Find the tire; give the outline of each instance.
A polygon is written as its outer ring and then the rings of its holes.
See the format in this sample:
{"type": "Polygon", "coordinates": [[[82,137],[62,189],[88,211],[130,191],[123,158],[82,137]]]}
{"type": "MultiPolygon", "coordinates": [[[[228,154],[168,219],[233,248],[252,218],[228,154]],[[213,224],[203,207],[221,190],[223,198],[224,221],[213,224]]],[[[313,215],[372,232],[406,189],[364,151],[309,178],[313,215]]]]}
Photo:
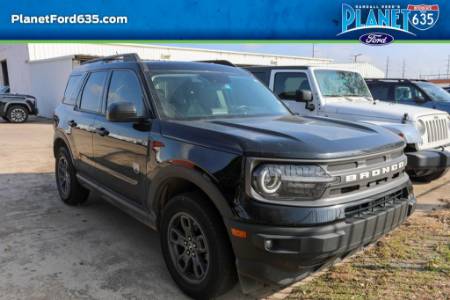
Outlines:
{"type": "Polygon", "coordinates": [[[171,199],[163,211],[160,224],[160,233],[162,252],[169,271],[173,279],[184,293],[195,299],[209,299],[220,295],[226,292],[234,286],[237,280],[234,257],[231,246],[222,218],[209,201],[199,193],[188,193],[178,195],[171,199]]]}
{"type": "Polygon", "coordinates": [[[78,205],[84,203],[87,199],[90,191],[81,186],[76,177],[76,172],[72,162],[71,157],[66,147],[62,147],[58,149],[55,166],[55,172],[56,182],[58,190],[59,195],[61,199],[65,204],[73,206],[78,205]]]}
{"type": "Polygon", "coordinates": [[[21,105],[12,105],[12,106],[8,108],[7,112],[6,117],[11,123],[22,123],[26,122],[29,116],[29,113],[27,108],[21,105]]]}
{"type": "Polygon", "coordinates": [[[444,170],[440,170],[421,176],[412,176],[412,180],[423,183],[428,183],[442,177],[446,174],[448,169],[442,169],[444,170]]]}

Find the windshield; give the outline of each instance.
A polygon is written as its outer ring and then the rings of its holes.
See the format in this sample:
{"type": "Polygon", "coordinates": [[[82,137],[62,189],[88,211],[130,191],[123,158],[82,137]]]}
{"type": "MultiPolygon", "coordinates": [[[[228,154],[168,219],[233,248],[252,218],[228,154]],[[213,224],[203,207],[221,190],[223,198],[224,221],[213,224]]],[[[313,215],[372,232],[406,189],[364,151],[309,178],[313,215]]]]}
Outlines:
{"type": "Polygon", "coordinates": [[[250,75],[207,71],[184,71],[175,71],[153,72],[151,79],[158,95],[158,108],[164,118],[175,119],[216,118],[248,116],[277,115],[289,114],[289,112],[281,102],[265,87],[256,79],[250,75]]]}
{"type": "Polygon", "coordinates": [[[426,93],[433,101],[450,102],[450,94],[446,91],[440,87],[432,83],[428,82],[415,82],[418,86],[426,92],[426,93]]]}
{"type": "Polygon", "coordinates": [[[0,93],[8,93],[9,91],[9,86],[0,86],[0,93]]]}
{"type": "Polygon", "coordinates": [[[321,93],[325,97],[359,97],[372,98],[368,88],[364,80],[360,74],[353,72],[348,71],[330,70],[316,70],[315,74],[321,93]]]}

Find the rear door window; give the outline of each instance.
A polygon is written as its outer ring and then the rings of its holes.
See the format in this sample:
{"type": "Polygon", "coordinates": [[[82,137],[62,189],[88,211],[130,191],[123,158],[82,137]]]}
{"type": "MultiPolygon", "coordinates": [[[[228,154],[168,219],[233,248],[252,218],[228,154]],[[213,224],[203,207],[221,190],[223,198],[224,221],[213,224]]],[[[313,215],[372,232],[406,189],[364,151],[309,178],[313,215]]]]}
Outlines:
{"type": "Polygon", "coordinates": [[[91,73],[85,85],[82,93],[80,106],[81,110],[89,112],[100,112],[101,110],[102,99],[105,83],[108,73],[104,71],[98,72],[91,73]]]}
{"type": "Polygon", "coordinates": [[[78,94],[78,90],[81,80],[82,76],[80,75],[74,75],[70,76],[66,87],[63,99],[63,103],[70,105],[75,105],[76,101],[76,98],[78,94]]]}
{"type": "Polygon", "coordinates": [[[390,85],[369,85],[370,90],[372,95],[374,99],[386,101],[392,101],[395,99],[390,99],[389,95],[390,85]]]}

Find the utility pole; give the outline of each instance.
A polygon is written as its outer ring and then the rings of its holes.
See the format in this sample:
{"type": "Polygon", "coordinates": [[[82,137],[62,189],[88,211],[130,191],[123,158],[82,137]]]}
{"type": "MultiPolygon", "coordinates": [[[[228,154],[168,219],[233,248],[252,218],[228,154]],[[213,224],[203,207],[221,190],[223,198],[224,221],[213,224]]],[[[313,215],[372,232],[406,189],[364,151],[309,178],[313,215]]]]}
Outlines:
{"type": "Polygon", "coordinates": [[[447,61],[447,76],[446,76],[448,80],[450,77],[450,56],[449,54],[447,61]]]}
{"type": "Polygon", "coordinates": [[[358,57],[364,55],[361,53],[356,54],[352,55],[353,59],[353,62],[356,63],[357,63],[357,59],[358,57]]]}
{"type": "Polygon", "coordinates": [[[312,47],[312,56],[314,59],[315,55],[315,45],[313,42],[312,47]]]}
{"type": "Polygon", "coordinates": [[[385,78],[389,78],[389,62],[390,64],[389,60],[389,56],[388,55],[386,61],[385,74],[385,78]]]}
{"type": "Polygon", "coordinates": [[[405,60],[403,60],[402,67],[402,78],[404,79],[405,78],[406,66],[405,60]]]}

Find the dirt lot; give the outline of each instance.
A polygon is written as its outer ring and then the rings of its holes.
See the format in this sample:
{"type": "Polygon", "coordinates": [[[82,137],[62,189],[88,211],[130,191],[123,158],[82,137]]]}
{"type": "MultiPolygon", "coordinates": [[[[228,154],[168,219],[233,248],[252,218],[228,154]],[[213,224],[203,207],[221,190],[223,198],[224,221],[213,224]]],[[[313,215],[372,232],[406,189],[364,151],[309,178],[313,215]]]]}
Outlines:
{"type": "MultiPolygon", "coordinates": [[[[52,125],[37,119],[25,124],[16,125],[0,123],[0,299],[186,299],[175,286],[168,273],[162,258],[157,234],[114,207],[93,195],[86,205],[76,208],[64,206],[58,198],[54,181],[51,147],[52,125]]],[[[270,295],[265,297],[275,299],[287,298],[294,299],[350,299],[375,298],[448,299],[450,292],[450,210],[443,208],[450,197],[450,175],[433,183],[414,187],[419,200],[419,212],[398,230],[382,240],[374,247],[311,279],[270,295]]],[[[237,287],[222,299],[252,299],[262,297],[257,295],[243,296],[237,287]]]]}

